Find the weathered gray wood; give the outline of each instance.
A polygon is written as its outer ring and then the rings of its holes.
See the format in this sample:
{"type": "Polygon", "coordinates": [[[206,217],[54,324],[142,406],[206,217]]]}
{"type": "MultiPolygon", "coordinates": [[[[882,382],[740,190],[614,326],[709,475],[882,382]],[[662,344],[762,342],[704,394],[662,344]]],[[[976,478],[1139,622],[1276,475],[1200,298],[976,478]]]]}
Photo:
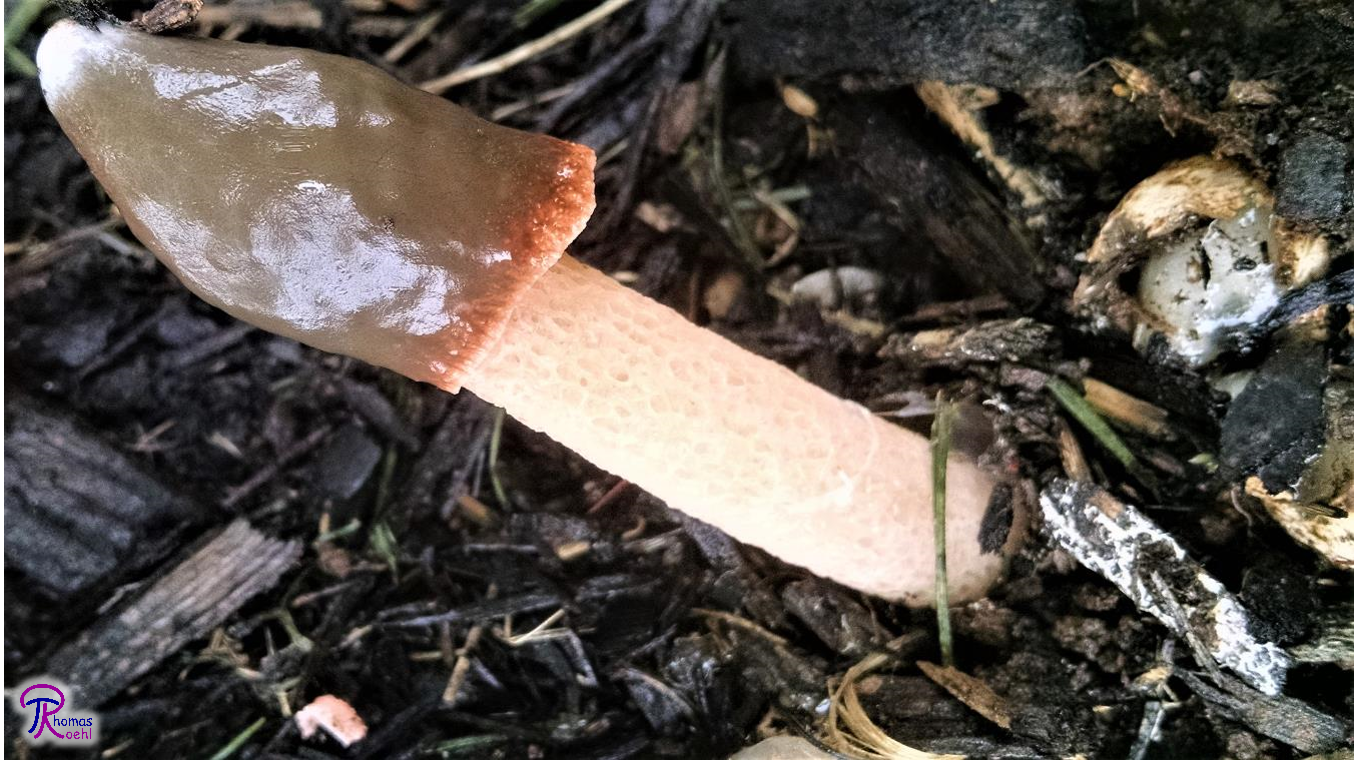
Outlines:
{"type": "Polygon", "coordinates": [[[252,528],[245,520],[237,520],[131,601],[111,611],[48,659],[47,670],[71,687],[75,704],[96,708],[192,640],[206,635],[249,599],[273,586],[300,555],[301,544],[273,539],[252,528]]]}
{"type": "Polygon", "coordinates": [[[6,400],[5,485],[5,567],[23,572],[28,583],[54,598],[63,598],[147,566],[163,557],[173,546],[179,529],[198,514],[197,506],[144,471],[135,460],[68,415],[46,407],[26,397],[15,395],[6,400]]]}
{"type": "Polygon", "coordinates": [[[726,14],[737,42],[733,47],[739,68],[769,76],[821,76],[852,74],[877,81],[879,89],[926,80],[975,83],[1013,90],[1068,78],[1086,66],[1084,22],[1076,4],[1051,0],[1005,0],[1001,2],[954,2],[950,0],[740,0],[729,4],[726,14]]]}
{"type": "Polygon", "coordinates": [[[1351,723],[1346,719],[1328,714],[1305,702],[1280,695],[1263,694],[1234,679],[1224,677],[1216,687],[1200,676],[1186,671],[1179,674],[1190,687],[1226,717],[1243,722],[1260,733],[1297,748],[1304,753],[1333,752],[1348,744],[1351,737],[1351,723]]]}

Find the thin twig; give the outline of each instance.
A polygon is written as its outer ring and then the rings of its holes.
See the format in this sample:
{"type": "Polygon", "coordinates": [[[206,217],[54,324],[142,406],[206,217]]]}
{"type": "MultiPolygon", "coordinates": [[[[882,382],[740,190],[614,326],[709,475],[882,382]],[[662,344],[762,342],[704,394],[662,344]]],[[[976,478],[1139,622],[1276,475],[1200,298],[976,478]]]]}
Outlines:
{"type": "Polygon", "coordinates": [[[612,486],[593,504],[586,510],[586,514],[593,515],[598,513],[617,498],[623,490],[630,485],[629,481],[621,478],[612,486]]]}
{"type": "Polygon", "coordinates": [[[491,59],[459,69],[443,76],[426,81],[419,85],[421,89],[436,94],[440,94],[453,87],[478,79],[500,73],[534,57],[580,34],[623,8],[634,0],[607,0],[591,11],[538,38],[491,59]]]}
{"type": "Polygon", "coordinates": [[[790,642],[784,638],[767,630],[754,622],[730,613],[718,610],[693,607],[691,613],[713,620],[717,620],[757,635],[782,648],[790,648],[790,642]]]}
{"type": "Polygon", "coordinates": [[[659,36],[659,30],[651,30],[640,38],[630,43],[608,59],[580,78],[567,85],[569,92],[559,99],[536,120],[534,127],[537,132],[553,133],[567,113],[585,99],[593,95],[621,72],[634,63],[640,56],[653,48],[659,36]]]}
{"type": "Polygon", "coordinates": [[[289,464],[314,449],[328,436],[332,429],[327,425],[313,431],[310,435],[290,447],[272,460],[239,486],[229,489],[221,504],[224,508],[231,509],[279,474],[289,464]]]}
{"type": "Polygon", "coordinates": [[[515,647],[521,646],[538,640],[547,639],[562,633],[568,629],[556,629],[551,627],[565,616],[565,610],[560,608],[524,634],[511,634],[511,615],[507,619],[501,639],[510,646],[515,647]]]}
{"type": "Polygon", "coordinates": [[[513,24],[518,28],[525,28],[539,18],[554,10],[560,4],[560,0],[528,0],[514,13],[513,24]]]}
{"type": "Polygon", "coordinates": [[[426,16],[412,25],[409,31],[396,42],[383,54],[382,59],[388,64],[396,64],[416,46],[430,35],[445,16],[445,11],[439,10],[426,16]]]}
{"type": "Polygon", "coordinates": [[[948,602],[946,534],[946,488],[948,456],[951,444],[953,422],[956,412],[956,407],[939,395],[936,402],[936,414],[931,428],[932,481],[935,569],[935,591],[938,634],[943,665],[953,667],[953,641],[948,602]]]}
{"type": "Polygon", "coordinates": [[[15,263],[6,270],[7,276],[28,275],[51,264],[56,258],[72,249],[72,244],[88,238],[98,238],[101,234],[120,227],[124,223],[121,217],[115,216],[97,222],[66,230],[52,239],[32,244],[18,244],[12,251],[7,248],[6,255],[24,254],[22,259],[15,263]]]}
{"type": "Polygon", "coordinates": [[[135,325],[107,350],[80,368],[75,376],[82,380],[106,367],[120,357],[147,333],[179,307],[180,303],[170,299],[152,314],[135,325]]]}
{"type": "MultiPolygon", "coordinates": [[[[452,671],[442,696],[443,702],[448,705],[455,706],[460,696],[471,665],[470,655],[477,646],[483,634],[483,625],[476,625],[471,628],[465,638],[463,646],[456,651],[452,671]]],[[[496,588],[491,587],[491,597],[495,595],[496,588]]]]}
{"type": "Polygon", "coordinates": [[[1165,706],[1160,700],[1150,700],[1143,705],[1143,714],[1140,722],[1136,739],[1128,755],[1129,760],[1142,760],[1146,757],[1148,752],[1159,737],[1160,728],[1166,713],[1165,706]]]}
{"type": "Polygon", "coordinates": [[[534,93],[529,97],[508,103],[495,109],[490,114],[489,120],[498,122],[527,109],[564,98],[574,92],[575,84],[571,82],[556,88],[549,89],[539,93],[534,93]]]}

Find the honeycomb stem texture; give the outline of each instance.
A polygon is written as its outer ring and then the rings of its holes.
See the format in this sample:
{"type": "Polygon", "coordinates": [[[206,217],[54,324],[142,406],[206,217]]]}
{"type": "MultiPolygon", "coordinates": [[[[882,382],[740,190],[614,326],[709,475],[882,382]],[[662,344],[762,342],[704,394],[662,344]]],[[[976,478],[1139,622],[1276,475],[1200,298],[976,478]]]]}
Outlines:
{"type": "MultiPolygon", "coordinates": [[[[933,601],[934,566],[929,443],[923,437],[878,418],[859,405],[833,396],[778,364],[743,349],[566,255],[520,301],[501,340],[465,378],[465,387],[610,472],[636,484],[673,507],[796,565],[860,590],[917,606],[933,601]]],[[[994,483],[973,461],[956,452],[950,455],[947,508],[950,597],[956,602],[981,596],[1001,571],[1002,556],[981,551],[977,535],[994,483]]]]}

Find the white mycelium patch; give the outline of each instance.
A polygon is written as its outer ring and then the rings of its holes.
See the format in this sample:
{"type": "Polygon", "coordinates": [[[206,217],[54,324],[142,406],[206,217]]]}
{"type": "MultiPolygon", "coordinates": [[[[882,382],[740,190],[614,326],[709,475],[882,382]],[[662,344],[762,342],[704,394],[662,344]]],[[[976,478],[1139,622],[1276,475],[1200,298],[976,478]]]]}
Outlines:
{"type": "Polygon", "coordinates": [[[1057,543],[1084,565],[1111,581],[1142,610],[1151,614],[1172,631],[1205,649],[1201,654],[1234,671],[1255,688],[1271,696],[1280,693],[1292,659],[1278,646],[1254,638],[1248,613],[1225,587],[1189,558],[1178,542],[1133,506],[1115,501],[1109,510],[1103,507],[1109,496],[1090,484],[1056,481],[1039,496],[1044,524],[1057,543]]]}
{"type": "Polygon", "coordinates": [[[1222,348],[1221,341],[1229,331],[1249,326],[1264,318],[1278,303],[1282,291],[1275,279],[1275,266],[1271,258],[1270,214],[1253,206],[1231,219],[1214,220],[1201,230],[1167,244],[1143,265],[1138,297],[1144,308],[1160,321],[1171,347],[1194,366],[1200,366],[1214,359],[1222,348]]]}
{"type": "Polygon", "coordinates": [[[79,84],[79,76],[89,59],[106,56],[112,48],[108,41],[109,28],[103,27],[98,31],[84,27],[70,20],[61,20],[45,34],[38,48],[35,59],[38,68],[41,87],[48,100],[65,95],[79,84]]]}

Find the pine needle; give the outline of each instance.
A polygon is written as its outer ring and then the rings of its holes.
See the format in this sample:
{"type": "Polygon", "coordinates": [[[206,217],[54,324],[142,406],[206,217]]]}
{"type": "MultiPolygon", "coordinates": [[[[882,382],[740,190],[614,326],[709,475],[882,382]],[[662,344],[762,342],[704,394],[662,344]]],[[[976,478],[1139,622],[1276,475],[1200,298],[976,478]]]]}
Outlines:
{"type": "Polygon", "coordinates": [[[1079,423],[1112,455],[1118,460],[1129,473],[1154,492],[1157,484],[1151,472],[1144,468],[1128,446],[1098,412],[1086,400],[1082,394],[1060,378],[1050,377],[1046,384],[1048,389],[1068,413],[1079,423]]]}

